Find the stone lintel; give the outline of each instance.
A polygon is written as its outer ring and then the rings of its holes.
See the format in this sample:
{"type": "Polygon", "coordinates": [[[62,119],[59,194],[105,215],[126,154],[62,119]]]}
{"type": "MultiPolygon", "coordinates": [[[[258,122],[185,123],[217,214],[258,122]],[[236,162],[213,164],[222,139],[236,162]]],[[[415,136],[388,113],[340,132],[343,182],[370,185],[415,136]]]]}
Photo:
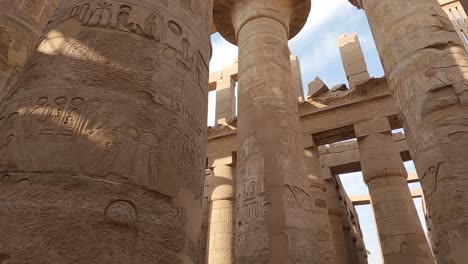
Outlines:
{"type": "Polygon", "coordinates": [[[225,153],[223,154],[217,154],[216,156],[208,157],[208,167],[210,168],[222,165],[231,165],[235,164],[235,161],[232,153],[225,153]]]}
{"type": "Polygon", "coordinates": [[[388,120],[388,118],[384,117],[382,118],[376,119],[359,123],[354,125],[356,136],[357,138],[361,138],[370,135],[379,133],[388,132],[392,130],[390,124],[388,120]]]}

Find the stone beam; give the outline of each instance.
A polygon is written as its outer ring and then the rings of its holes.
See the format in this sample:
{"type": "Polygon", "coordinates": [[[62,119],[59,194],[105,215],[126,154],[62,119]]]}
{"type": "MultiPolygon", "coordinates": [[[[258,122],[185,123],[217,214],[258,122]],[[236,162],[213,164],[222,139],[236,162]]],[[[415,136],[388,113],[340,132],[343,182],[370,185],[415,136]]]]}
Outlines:
{"type": "MultiPolygon", "coordinates": [[[[360,195],[352,196],[350,198],[354,206],[370,205],[371,203],[370,195],[368,194],[364,195],[360,195]]],[[[414,189],[416,190],[411,190],[411,194],[413,198],[419,198],[423,197],[423,193],[422,189],[414,189]]]]}
{"type": "MultiPolygon", "coordinates": [[[[321,163],[323,167],[327,167],[331,169],[333,173],[338,174],[343,174],[357,172],[361,171],[360,160],[361,162],[359,147],[356,141],[350,142],[343,142],[332,144],[328,146],[321,146],[319,147],[321,163]]],[[[399,151],[403,161],[408,161],[412,159],[408,153],[408,147],[406,143],[406,139],[404,134],[394,134],[393,137],[394,143],[399,151]]]]}
{"type": "MultiPolygon", "coordinates": [[[[387,88],[385,79],[372,79],[368,82],[357,86],[354,90],[347,92],[345,97],[328,100],[322,103],[315,101],[310,101],[299,103],[299,109],[301,113],[301,124],[304,135],[313,135],[314,140],[317,145],[329,144],[355,138],[354,129],[354,124],[377,117],[388,117],[393,129],[401,127],[395,115],[396,113],[392,97],[387,88]]],[[[208,157],[216,156],[218,152],[224,152],[228,150],[233,152],[237,151],[236,141],[237,127],[237,121],[233,120],[231,123],[210,128],[208,136],[208,157]]],[[[345,154],[352,157],[343,160],[349,161],[349,164],[343,163],[337,163],[331,166],[335,173],[343,173],[359,171],[359,157],[354,154],[345,154]],[[339,166],[345,167],[341,170],[339,166]]],[[[411,160],[404,135],[395,135],[395,141],[401,151],[402,159],[405,161],[411,160]]],[[[218,76],[223,75],[220,72],[218,76]]]]}
{"type": "Polygon", "coordinates": [[[355,138],[353,127],[356,123],[380,117],[386,117],[391,119],[392,128],[397,128],[402,127],[395,118],[396,112],[395,106],[386,82],[385,78],[378,79],[373,79],[363,84],[359,85],[354,89],[343,93],[343,95],[320,101],[310,101],[299,104],[299,108],[303,133],[312,135],[317,145],[321,145],[328,144],[355,138]]]}

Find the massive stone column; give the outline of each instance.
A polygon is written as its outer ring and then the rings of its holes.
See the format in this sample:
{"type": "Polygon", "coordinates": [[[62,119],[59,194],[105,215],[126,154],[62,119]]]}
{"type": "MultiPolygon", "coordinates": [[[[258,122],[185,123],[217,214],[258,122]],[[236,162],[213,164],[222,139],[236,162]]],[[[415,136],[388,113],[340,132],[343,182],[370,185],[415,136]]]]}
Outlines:
{"type": "Polygon", "coordinates": [[[407,135],[409,149],[419,175],[430,215],[433,220],[434,230],[440,241],[439,249],[440,263],[465,263],[468,249],[468,80],[467,54],[451,22],[435,0],[351,0],[362,7],[366,12],[384,67],[389,86],[393,90],[397,108],[407,135]]]}
{"type": "Polygon", "coordinates": [[[224,158],[222,162],[215,162],[213,169],[213,173],[209,181],[211,192],[210,194],[208,240],[206,264],[235,264],[235,233],[236,203],[235,178],[236,168],[235,159],[227,159],[232,161],[227,163],[224,158]]]}
{"type": "MultiPolygon", "coordinates": [[[[313,236],[318,240],[318,253],[321,257],[319,263],[337,263],[335,248],[332,236],[328,212],[328,207],[325,194],[326,188],[322,175],[322,170],[319,159],[318,151],[312,139],[305,150],[305,162],[307,175],[310,181],[311,195],[311,208],[314,216],[311,222],[313,236]]],[[[304,144],[308,141],[304,140],[304,144]]],[[[310,135],[308,138],[311,139],[310,135]]]]}
{"type": "Polygon", "coordinates": [[[224,38],[231,42],[239,45],[238,122],[238,152],[237,193],[238,197],[236,254],[238,263],[308,263],[316,261],[313,243],[317,243],[316,238],[311,236],[310,222],[312,218],[309,182],[305,174],[303,145],[296,98],[291,85],[291,64],[289,56],[288,39],[297,34],[306,21],[310,8],[310,1],[306,0],[215,0],[214,19],[216,27],[224,38]]]}
{"type": "Polygon", "coordinates": [[[128,1],[64,0],[51,21],[40,45],[30,58],[21,79],[5,99],[0,111],[0,254],[8,256],[12,263],[199,263],[202,194],[205,159],[208,78],[208,64],[210,57],[210,43],[211,1],[128,1]]]}
{"type": "Polygon", "coordinates": [[[17,81],[25,65],[27,59],[37,45],[43,29],[56,8],[59,0],[37,0],[33,1],[27,0],[2,0],[0,3],[0,103],[5,96],[17,81]]]}
{"type": "Polygon", "coordinates": [[[365,182],[368,185],[384,260],[388,264],[410,263],[415,264],[429,264],[434,262],[428,243],[421,224],[407,183],[407,173],[393,139],[390,125],[386,117],[361,123],[355,125],[355,130],[359,146],[361,161],[361,166],[365,182]]]}
{"type": "Polygon", "coordinates": [[[342,222],[342,214],[343,214],[339,199],[338,198],[338,193],[336,189],[335,184],[332,179],[330,179],[325,181],[326,189],[326,195],[328,207],[328,211],[331,231],[335,250],[336,254],[336,264],[348,264],[348,253],[347,242],[345,238],[345,235],[342,222]]]}
{"type": "Polygon", "coordinates": [[[208,247],[207,249],[208,241],[209,216],[209,211],[211,191],[211,187],[210,183],[212,175],[212,171],[209,169],[205,169],[204,193],[203,197],[202,210],[202,220],[200,240],[201,246],[201,255],[199,259],[201,264],[206,264],[206,257],[208,253],[208,247]]]}

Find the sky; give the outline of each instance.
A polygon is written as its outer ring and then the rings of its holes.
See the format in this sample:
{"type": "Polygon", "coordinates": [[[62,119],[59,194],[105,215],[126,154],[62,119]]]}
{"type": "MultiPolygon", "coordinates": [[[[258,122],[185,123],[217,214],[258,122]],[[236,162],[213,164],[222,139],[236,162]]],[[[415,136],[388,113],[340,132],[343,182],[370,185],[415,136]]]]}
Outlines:
{"type": "MultiPolygon", "coordinates": [[[[294,38],[289,43],[292,53],[298,56],[301,63],[301,68],[304,87],[304,91],[307,95],[307,84],[315,79],[315,77],[319,77],[330,87],[347,82],[337,43],[340,35],[345,34],[358,33],[368,68],[371,77],[380,77],[384,75],[382,67],[367,20],[364,12],[351,5],[347,0],[313,0],[311,13],[308,21],[302,31],[294,38]]],[[[367,249],[371,252],[369,259],[369,264],[382,264],[381,255],[374,221],[371,206],[358,206],[357,208],[367,249]]],[[[213,55],[210,65],[210,72],[215,72],[232,63],[237,57],[237,47],[228,43],[218,34],[212,35],[213,55]]],[[[339,176],[349,196],[368,194],[367,188],[362,179],[362,173],[354,173],[339,176]]],[[[211,92],[209,98],[209,109],[208,124],[214,126],[215,93],[211,92]]],[[[414,199],[421,220],[423,220],[421,199],[414,199]]],[[[414,164],[408,161],[405,165],[409,173],[415,172],[414,164]]],[[[415,189],[420,188],[419,184],[411,184],[410,188],[415,189]]]]}

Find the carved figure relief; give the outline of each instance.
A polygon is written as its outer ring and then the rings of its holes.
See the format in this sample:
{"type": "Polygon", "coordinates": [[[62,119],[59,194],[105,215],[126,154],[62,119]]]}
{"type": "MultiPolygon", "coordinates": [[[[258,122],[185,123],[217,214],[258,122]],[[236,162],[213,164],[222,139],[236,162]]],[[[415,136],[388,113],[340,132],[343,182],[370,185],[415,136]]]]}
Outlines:
{"type": "Polygon", "coordinates": [[[34,44],[31,33],[8,20],[0,18],[0,101],[2,100],[18,80],[19,75],[22,71],[27,58],[31,51],[34,44]]]}
{"type": "Polygon", "coordinates": [[[10,45],[12,41],[10,37],[9,33],[6,28],[7,27],[1,26],[0,27],[0,62],[2,66],[7,65],[8,59],[8,55],[10,47],[10,45]]]}

